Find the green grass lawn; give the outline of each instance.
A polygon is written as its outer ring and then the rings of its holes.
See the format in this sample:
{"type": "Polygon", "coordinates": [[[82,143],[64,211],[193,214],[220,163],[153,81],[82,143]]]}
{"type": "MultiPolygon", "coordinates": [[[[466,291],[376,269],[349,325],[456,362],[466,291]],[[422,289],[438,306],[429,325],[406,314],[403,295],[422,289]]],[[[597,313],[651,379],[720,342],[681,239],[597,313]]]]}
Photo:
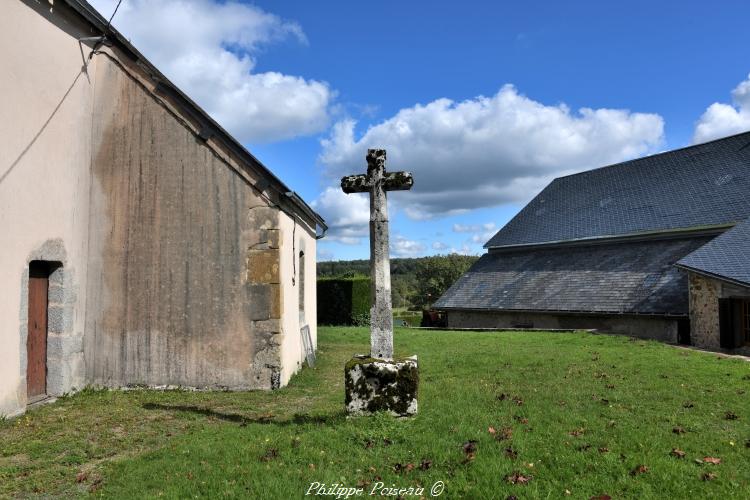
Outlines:
{"type": "Polygon", "coordinates": [[[110,497],[191,497],[301,498],[313,482],[361,487],[368,493],[378,482],[403,488],[424,486],[427,499],[431,485],[441,480],[446,488],[441,498],[552,498],[608,495],[614,498],[750,498],[750,364],[705,353],[681,350],[657,343],[583,333],[507,332],[489,333],[398,330],[395,337],[398,355],[419,354],[421,380],[419,416],[400,420],[383,415],[348,420],[343,413],[343,366],[351,355],[368,351],[368,331],[363,328],[320,328],[318,367],[303,370],[287,387],[275,392],[85,391],[0,424],[0,496],[95,495],[110,497]],[[719,464],[704,463],[706,457],[721,459],[719,464]]]}

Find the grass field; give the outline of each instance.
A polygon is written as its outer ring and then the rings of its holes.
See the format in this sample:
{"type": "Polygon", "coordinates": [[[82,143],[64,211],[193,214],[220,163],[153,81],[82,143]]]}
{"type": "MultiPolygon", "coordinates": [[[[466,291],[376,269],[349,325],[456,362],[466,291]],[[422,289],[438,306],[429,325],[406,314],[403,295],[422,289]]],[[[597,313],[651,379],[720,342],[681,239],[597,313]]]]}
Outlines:
{"type": "Polygon", "coordinates": [[[587,498],[750,498],[750,363],[628,338],[581,333],[509,332],[488,333],[397,330],[395,338],[399,354],[419,354],[421,382],[419,416],[403,421],[382,415],[348,420],[343,413],[343,365],[353,353],[367,352],[368,334],[365,328],[321,328],[317,368],[303,370],[287,387],[275,392],[86,391],[35,410],[21,418],[0,422],[0,497],[94,495],[125,498],[158,497],[300,498],[314,482],[363,488],[366,495],[373,487],[424,488],[424,498],[439,480],[444,484],[443,498],[587,498]]]}

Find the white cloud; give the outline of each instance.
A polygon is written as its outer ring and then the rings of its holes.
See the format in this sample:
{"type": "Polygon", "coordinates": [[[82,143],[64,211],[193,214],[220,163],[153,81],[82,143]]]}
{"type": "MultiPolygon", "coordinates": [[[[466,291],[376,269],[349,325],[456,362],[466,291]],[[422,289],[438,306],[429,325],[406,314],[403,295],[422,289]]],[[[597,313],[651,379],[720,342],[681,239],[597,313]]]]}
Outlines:
{"type": "Polygon", "coordinates": [[[472,209],[528,200],[554,177],[635,157],[652,151],[663,141],[663,119],[657,114],[632,113],[626,110],[583,108],[574,113],[564,105],[548,106],[523,96],[511,85],[505,85],[492,97],[479,97],[461,102],[443,99],[401,110],[392,117],[373,126],[357,137],[354,120],[344,120],[334,126],[329,137],[322,141],[320,160],[331,178],[349,174],[352,166],[363,164],[367,148],[380,147],[388,149],[388,169],[413,171],[415,184],[410,193],[394,193],[394,197],[412,219],[424,219],[440,215],[461,213],[472,209]]]}
{"type": "Polygon", "coordinates": [[[415,257],[422,256],[426,250],[426,246],[418,241],[410,240],[400,235],[396,235],[390,239],[390,252],[393,257],[415,257]]]}
{"type": "Polygon", "coordinates": [[[481,252],[474,250],[467,244],[464,244],[460,247],[452,247],[449,252],[450,254],[469,255],[477,255],[481,252]]]}
{"type": "Polygon", "coordinates": [[[447,244],[444,243],[439,241],[436,241],[431,244],[433,250],[440,251],[444,250],[448,248],[449,248],[447,244]]]}
{"type": "Polygon", "coordinates": [[[473,233],[467,241],[467,243],[484,245],[483,244],[487,241],[497,232],[497,226],[493,221],[488,223],[480,224],[453,224],[452,229],[454,233],[473,233]]]}
{"type": "MultiPolygon", "coordinates": [[[[330,106],[335,96],[327,83],[274,72],[254,72],[257,53],[265,45],[291,38],[303,44],[308,43],[298,23],[286,21],[257,7],[233,1],[223,2],[208,0],[125,0],[117,13],[112,24],[163,72],[241,142],[266,142],[321,132],[328,127],[330,106]]],[[[108,19],[114,9],[116,0],[93,0],[92,4],[108,19]]]]}
{"type": "Polygon", "coordinates": [[[369,229],[369,201],[366,195],[356,193],[347,195],[340,188],[329,187],[311,204],[314,209],[319,212],[329,226],[329,230],[325,240],[337,241],[341,243],[355,245],[360,243],[362,238],[368,235],[369,229]]]}
{"type": "Polygon", "coordinates": [[[496,228],[496,224],[493,222],[488,222],[490,223],[480,224],[465,225],[461,224],[453,224],[452,228],[453,232],[460,233],[474,233],[482,231],[492,231],[496,228]]]}
{"type": "Polygon", "coordinates": [[[732,92],[733,105],[716,102],[710,105],[699,119],[694,132],[693,143],[700,143],[750,130],[750,74],[747,79],[741,82],[732,92]]]}

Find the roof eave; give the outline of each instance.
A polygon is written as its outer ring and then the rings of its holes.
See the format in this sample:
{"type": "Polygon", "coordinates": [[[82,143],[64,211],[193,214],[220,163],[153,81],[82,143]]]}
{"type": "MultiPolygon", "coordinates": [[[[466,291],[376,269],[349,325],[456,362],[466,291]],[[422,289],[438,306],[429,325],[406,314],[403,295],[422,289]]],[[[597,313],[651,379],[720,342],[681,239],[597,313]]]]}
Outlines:
{"type": "Polygon", "coordinates": [[[612,311],[576,310],[554,310],[532,309],[519,309],[497,308],[477,308],[449,307],[434,305],[435,310],[445,311],[484,312],[530,313],[547,314],[578,315],[627,316],[654,317],[685,318],[687,314],[663,312],[664,313],[644,313],[634,312],[612,311]]]}
{"type": "Polygon", "coordinates": [[[675,267],[711,278],[726,282],[728,283],[746,288],[750,288],[750,282],[739,280],[704,270],[685,265],[686,264],[675,263],[675,267]]]}
{"type": "Polygon", "coordinates": [[[607,244],[622,241],[633,242],[651,240],[676,239],[688,236],[695,237],[718,235],[735,226],[739,221],[729,223],[689,227],[633,233],[622,235],[610,235],[572,239],[522,244],[490,246],[486,243],[483,248],[493,251],[545,248],[580,245],[607,244]]]}

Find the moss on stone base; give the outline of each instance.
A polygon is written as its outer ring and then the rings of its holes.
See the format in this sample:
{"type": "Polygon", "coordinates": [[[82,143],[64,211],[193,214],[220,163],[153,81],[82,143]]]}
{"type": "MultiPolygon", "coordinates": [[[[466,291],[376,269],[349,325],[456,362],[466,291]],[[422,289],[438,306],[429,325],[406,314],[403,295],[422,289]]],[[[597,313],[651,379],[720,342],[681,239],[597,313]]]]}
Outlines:
{"type": "Polygon", "coordinates": [[[407,358],[390,361],[364,356],[359,356],[351,359],[345,366],[345,404],[348,413],[356,415],[364,415],[382,411],[386,411],[399,416],[406,416],[415,414],[417,410],[417,397],[419,376],[416,357],[407,358]]]}

